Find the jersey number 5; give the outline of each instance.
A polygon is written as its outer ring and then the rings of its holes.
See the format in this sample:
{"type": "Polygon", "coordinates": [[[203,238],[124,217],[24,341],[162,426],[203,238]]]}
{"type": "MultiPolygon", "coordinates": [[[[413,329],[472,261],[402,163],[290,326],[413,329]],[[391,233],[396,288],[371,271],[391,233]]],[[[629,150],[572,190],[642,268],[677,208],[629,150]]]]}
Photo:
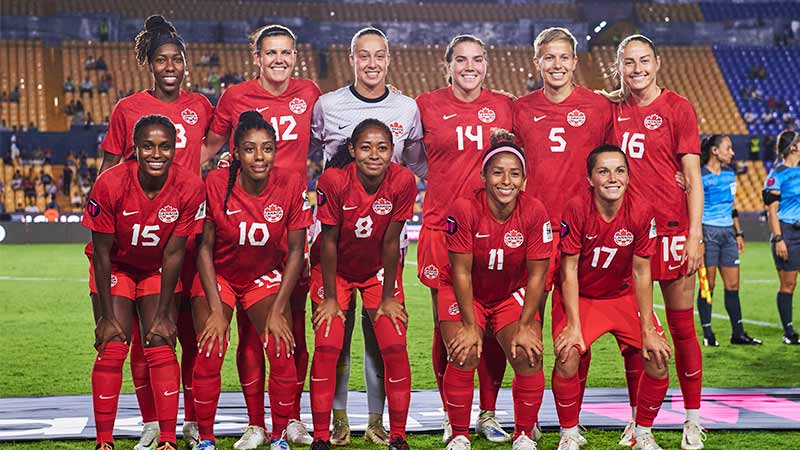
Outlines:
{"type": "Polygon", "coordinates": [[[561,135],[565,133],[565,129],[562,127],[555,127],[551,128],[549,136],[550,141],[556,144],[550,147],[551,152],[564,152],[566,148],[567,143],[561,135]]]}

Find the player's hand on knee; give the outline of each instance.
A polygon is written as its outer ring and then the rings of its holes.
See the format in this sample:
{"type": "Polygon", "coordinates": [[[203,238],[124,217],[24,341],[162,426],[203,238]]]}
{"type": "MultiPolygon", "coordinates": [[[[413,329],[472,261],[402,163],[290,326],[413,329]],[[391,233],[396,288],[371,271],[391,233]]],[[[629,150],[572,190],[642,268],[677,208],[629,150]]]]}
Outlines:
{"type": "Polygon", "coordinates": [[[408,325],[408,316],[406,311],[402,304],[392,297],[387,297],[382,300],[376,312],[375,318],[376,322],[379,317],[384,316],[390,320],[398,334],[402,336],[402,329],[408,325]]]}
{"type": "Polygon", "coordinates": [[[475,353],[475,357],[479,359],[482,351],[482,334],[480,328],[475,324],[468,325],[464,324],[450,341],[447,345],[450,357],[450,361],[464,367],[470,357],[473,350],[475,353]]]}
{"type": "Polygon", "coordinates": [[[671,354],[671,350],[665,339],[653,328],[643,331],[642,338],[642,356],[645,361],[649,361],[654,360],[658,369],[661,369],[667,367],[671,354]]]}
{"type": "Polygon", "coordinates": [[[222,357],[224,345],[229,338],[230,327],[222,312],[212,312],[207,319],[203,330],[198,337],[198,348],[202,354],[205,347],[205,356],[209,358],[215,342],[219,344],[219,357],[222,357]]]}
{"type": "Polygon", "coordinates": [[[292,328],[285,316],[279,311],[273,311],[267,321],[264,339],[264,348],[267,350],[269,334],[274,337],[277,350],[277,357],[284,353],[288,359],[294,352],[295,343],[292,328]],[[285,353],[281,350],[285,348],[285,353]]]}
{"type": "Polygon", "coordinates": [[[312,324],[316,332],[319,332],[321,327],[325,326],[325,330],[324,337],[328,338],[332,322],[336,317],[340,317],[343,323],[346,319],[344,312],[340,308],[336,299],[330,298],[325,298],[316,308],[312,316],[312,324]]]}
{"type": "Polygon", "coordinates": [[[568,324],[559,334],[554,341],[554,351],[557,359],[563,363],[567,361],[570,351],[575,350],[577,356],[578,356],[586,352],[586,346],[582,336],[581,328],[579,324],[568,324]]]}
{"type": "Polygon", "coordinates": [[[115,338],[127,344],[127,338],[121,326],[117,320],[101,317],[96,324],[95,335],[95,342],[94,346],[98,350],[98,354],[102,357],[106,344],[115,339],[115,338]]]}
{"type": "Polygon", "coordinates": [[[157,317],[153,323],[145,337],[145,345],[149,345],[158,338],[162,339],[173,349],[175,348],[177,331],[175,322],[166,317],[157,317]]]}
{"type": "Polygon", "coordinates": [[[535,321],[531,324],[525,324],[518,322],[510,344],[512,360],[518,357],[526,357],[531,367],[534,367],[542,358],[543,350],[543,346],[541,334],[541,324],[535,321]],[[517,352],[519,347],[522,352],[517,352]]]}

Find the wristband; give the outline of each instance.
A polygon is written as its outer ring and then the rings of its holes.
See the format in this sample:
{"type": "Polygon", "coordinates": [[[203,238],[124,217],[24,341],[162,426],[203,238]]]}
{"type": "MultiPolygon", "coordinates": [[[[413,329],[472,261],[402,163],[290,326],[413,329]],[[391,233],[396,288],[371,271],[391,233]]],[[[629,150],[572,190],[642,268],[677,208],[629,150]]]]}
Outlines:
{"type": "Polygon", "coordinates": [[[774,235],[771,239],[771,242],[774,243],[780,242],[784,240],[783,236],[780,234],[776,234],[778,235],[774,235]]]}
{"type": "Polygon", "coordinates": [[[740,237],[744,238],[744,233],[740,231],[738,233],[737,231],[735,235],[737,238],[740,237]]]}

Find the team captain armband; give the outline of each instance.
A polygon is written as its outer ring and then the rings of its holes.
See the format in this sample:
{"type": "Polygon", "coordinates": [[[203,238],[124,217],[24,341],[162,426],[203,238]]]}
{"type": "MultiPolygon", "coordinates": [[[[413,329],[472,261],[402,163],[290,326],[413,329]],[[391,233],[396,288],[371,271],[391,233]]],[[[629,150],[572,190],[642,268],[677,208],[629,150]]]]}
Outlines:
{"type": "Polygon", "coordinates": [[[763,190],[762,195],[763,200],[766,205],[770,205],[770,204],[781,200],[781,197],[780,193],[776,194],[770,191],[764,191],[763,190]]]}
{"type": "Polygon", "coordinates": [[[739,214],[737,209],[735,208],[733,208],[731,213],[731,217],[734,218],[738,218],[739,214]]]}

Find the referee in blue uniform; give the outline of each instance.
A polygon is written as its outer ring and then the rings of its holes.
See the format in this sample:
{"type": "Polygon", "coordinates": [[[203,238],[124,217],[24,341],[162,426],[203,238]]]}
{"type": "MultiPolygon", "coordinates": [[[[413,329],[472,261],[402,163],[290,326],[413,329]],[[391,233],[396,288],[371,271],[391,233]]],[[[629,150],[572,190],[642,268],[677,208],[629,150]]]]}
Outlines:
{"type": "Polygon", "coordinates": [[[769,226],[771,231],[772,253],[781,284],[777,296],[777,305],[784,332],[783,343],[789,345],[800,345],[800,337],[792,325],[792,298],[797,280],[797,274],[800,267],[800,166],[800,144],[797,140],[800,136],[797,131],[784,131],[777,137],[776,152],[780,160],[773,168],[766,180],[763,195],[764,201],[768,209],[769,226]]]}
{"type": "MultiPolygon", "coordinates": [[[[710,290],[713,295],[717,270],[719,270],[724,286],[724,303],[730,319],[732,330],[730,342],[735,345],[761,345],[761,341],[751,337],[744,331],[739,294],[739,256],[744,250],[744,237],[739,223],[737,210],[733,208],[736,189],[735,172],[728,166],[733,162],[734,154],[731,138],[723,135],[712,135],[703,140],[701,146],[701,161],[703,165],[701,171],[704,193],[704,208],[702,220],[705,246],[704,260],[707,271],[710,290]]],[[[712,305],[698,294],[697,303],[704,336],[704,346],[720,346],[711,327],[712,305]]]]}

